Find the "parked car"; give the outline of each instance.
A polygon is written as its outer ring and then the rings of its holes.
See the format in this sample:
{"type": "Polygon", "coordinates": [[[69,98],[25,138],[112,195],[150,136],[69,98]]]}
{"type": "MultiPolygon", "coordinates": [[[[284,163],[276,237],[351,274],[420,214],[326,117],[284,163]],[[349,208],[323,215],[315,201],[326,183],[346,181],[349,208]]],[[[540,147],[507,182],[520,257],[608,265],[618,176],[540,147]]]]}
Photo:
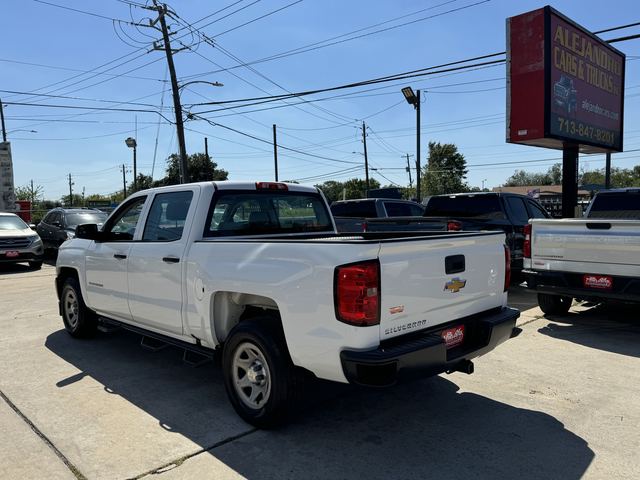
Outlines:
{"type": "Polygon", "coordinates": [[[532,198],[522,195],[510,193],[479,192],[461,194],[432,196],[425,199],[425,216],[432,217],[440,216],[461,222],[463,230],[496,230],[503,231],[506,235],[506,241],[511,253],[511,267],[515,278],[521,281],[521,273],[523,266],[524,229],[531,218],[551,218],[545,208],[532,198]]]}
{"type": "Polygon", "coordinates": [[[436,231],[459,230],[460,224],[447,223],[447,221],[440,218],[431,219],[423,217],[424,207],[416,202],[398,199],[378,198],[367,198],[365,199],[353,199],[333,202],[330,206],[338,232],[373,232],[396,231],[436,231]]]}
{"type": "Polygon", "coordinates": [[[282,420],[302,390],[300,380],[309,375],[338,382],[380,386],[392,385],[405,374],[425,376],[454,371],[473,372],[473,360],[520,332],[515,326],[519,312],[506,306],[510,274],[503,232],[454,232],[338,234],[325,198],[317,188],[288,183],[223,181],[176,185],[137,192],[122,203],[99,230],[96,225],[80,225],[74,238],[62,245],[58,254],[56,283],[60,312],[66,329],[72,337],[91,336],[101,321],[124,327],[149,337],[205,354],[221,348],[224,383],[231,403],[243,420],[260,427],[272,426],[282,420]]]}
{"type": "Polygon", "coordinates": [[[32,269],[40,269],[42,265],[44,252],[43,244],[38,234],[31,229],[20,217],[12,213],[4,213],[0,212],[0,263],[14,263],[27,262],[32,269]]]}
{"type": "Polygon", "coordinates": [[[640,303],[640,188],[625,188],[597,193],[588,207],[585,218],[579,219],[532,220],[525,230],[526,237],[524,252],[528,288],[537,291],[539,305],[544,313],[560,315],[567,313],[574,298],[599,302],[612,300],[640,303]]]}
{"type": "Polygon", "coordinates": [[[63,242],[75,236],[76,227],[81,224],[95,224],[102,225],[107,218],[107,214],[99,210],[84,208],[58,208],[51,209],[37,226],[36,230],[40,236],[44,244],[45,249],[57,250],[63,242]]]}

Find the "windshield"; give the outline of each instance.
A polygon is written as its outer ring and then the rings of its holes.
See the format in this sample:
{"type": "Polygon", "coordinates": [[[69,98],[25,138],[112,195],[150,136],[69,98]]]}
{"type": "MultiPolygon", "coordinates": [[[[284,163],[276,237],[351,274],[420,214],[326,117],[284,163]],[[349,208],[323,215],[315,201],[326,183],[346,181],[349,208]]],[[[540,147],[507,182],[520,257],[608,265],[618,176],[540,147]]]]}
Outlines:
{"type": "Polygon", "coordinates": [[[503,219],[504,215],[497,195],[459,195],[457,196],[438,196],[430,198],[424,212],[424,216],[440,216],[470,218],[482,218],[503,219]]]}
{"type": "Polygon", "coordinates": [[[12,216],[6,216],[2,215],[0,218],[0,230],[22,230],[30,228],[23,220],[16,216],[10,215],[12,216]]]}
{"type": "Polygon", "coordinates": [[[640,219],[640,192],[622,192],[618,193],[608,193],[598,194],[594,200],[592,205],[589,211],[588,218],[630,219],[640,219]]]}
{"type": "Polygon", "coordinates": [[[66,216],[66,222],[67,226],[72,227],[83,224],[103,224],[107,218],[107,214],[100,212],[83,212],[81,213],[68,213],[66,216]]]}

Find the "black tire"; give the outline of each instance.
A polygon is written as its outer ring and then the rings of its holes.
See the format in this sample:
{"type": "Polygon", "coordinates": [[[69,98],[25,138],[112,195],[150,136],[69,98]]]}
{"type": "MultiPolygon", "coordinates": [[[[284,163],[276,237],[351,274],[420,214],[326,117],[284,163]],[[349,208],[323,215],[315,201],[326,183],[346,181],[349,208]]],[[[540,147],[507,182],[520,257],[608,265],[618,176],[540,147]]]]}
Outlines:
{"type": "Polygon", "coordinates": [[[43,262],[42,260],[38,261],[29,261],[29,267],[34,270],[38,270],[42,268],[43,262]]]}
{"type": "Polygon", "coordinates": [[[557,295],[538,293],[538,303],[543,313],[551,315],[566,315],[570,309],[573,299],[572,297],[557,295]]]}
{"type": "Polygon", "coordinates": [[[299,396],[302,389],[299,383],[301,376],[291,362],[282,330],[276,319],[269,317],[255,317],[241,322],[232,329],[224,345],[222,364],[225,387],[230,401],[239,416],[249,423],[260,428],[273,428],[285,422],[290,407],[299,396]]]}
{"type": "Polygon", "coordinates": [[[97,328],[97,318],[94,312],[87,308],[84,302],[78,281],[75,278],[71,277],[66,279],[63,285],[60,298],[61,304],[61,312],[65,328],[70,335],[77,338],[87,338],[95,335],[97,328]]]}

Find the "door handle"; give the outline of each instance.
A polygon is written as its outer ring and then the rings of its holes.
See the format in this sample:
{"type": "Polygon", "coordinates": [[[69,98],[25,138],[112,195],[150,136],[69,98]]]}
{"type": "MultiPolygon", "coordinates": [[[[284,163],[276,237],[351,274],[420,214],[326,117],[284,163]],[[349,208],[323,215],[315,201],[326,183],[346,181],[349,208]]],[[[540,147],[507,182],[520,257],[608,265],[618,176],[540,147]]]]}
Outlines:
{"type": "Polygon", "coordinates": [[[179,263],[180,259],[176,257],[163,257],[162,260],[166,263],[179,263]]]}
{"type": "Polygon", "coordinates": [[[127,257],[127,255],[121,254],[113,254],[114,258],[119,259],[126,259],[127,257]]]}

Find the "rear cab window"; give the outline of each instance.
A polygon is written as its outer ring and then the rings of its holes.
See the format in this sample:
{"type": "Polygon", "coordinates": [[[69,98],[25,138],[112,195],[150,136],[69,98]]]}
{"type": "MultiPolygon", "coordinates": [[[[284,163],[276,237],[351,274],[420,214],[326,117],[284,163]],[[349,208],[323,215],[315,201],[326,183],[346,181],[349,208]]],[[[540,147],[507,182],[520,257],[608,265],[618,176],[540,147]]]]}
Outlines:
{"type": "Polygon", "coordinates": [[[388,217],[397,217],[418,216],[422,216],[423,210],[421,206],[417,205],[413,205],[409,203],[399,202],[384,202],[384,206],[388,217]]]}
{"type": "Polygon", "coordinates": [[[214,195],[206,223],[204,237],[260,235],[277,234],[291,234],[321,232],[335,232],[330,214],[323,199],[319,194],[291,191],[287,192],[231,191],[222,190],[214,195]]]}
{"type": "Polygon", "coordinates": [[[635,191],[631,192],[600,193],[595,198],[589,210],[588,218],[630,219],[640,219],[640,191],[635,191]]]}
{"type": "Polygon", "coordinates": [[[426,207],[424,214],[426,216],[437,216],[467,218],[479,218],[504,219],[505,215],[501,207],[500,201],[497,195],[458,195],[454,196],[435,196],[430,198],[426,207]]]}
{"type": "Polygon", "coordinates": [[[349,202],[331,204],[331,211],[334,216],[341,217],[370,218],[374,218],[378,217],[375,201],[351,201],[349,202]]]}

